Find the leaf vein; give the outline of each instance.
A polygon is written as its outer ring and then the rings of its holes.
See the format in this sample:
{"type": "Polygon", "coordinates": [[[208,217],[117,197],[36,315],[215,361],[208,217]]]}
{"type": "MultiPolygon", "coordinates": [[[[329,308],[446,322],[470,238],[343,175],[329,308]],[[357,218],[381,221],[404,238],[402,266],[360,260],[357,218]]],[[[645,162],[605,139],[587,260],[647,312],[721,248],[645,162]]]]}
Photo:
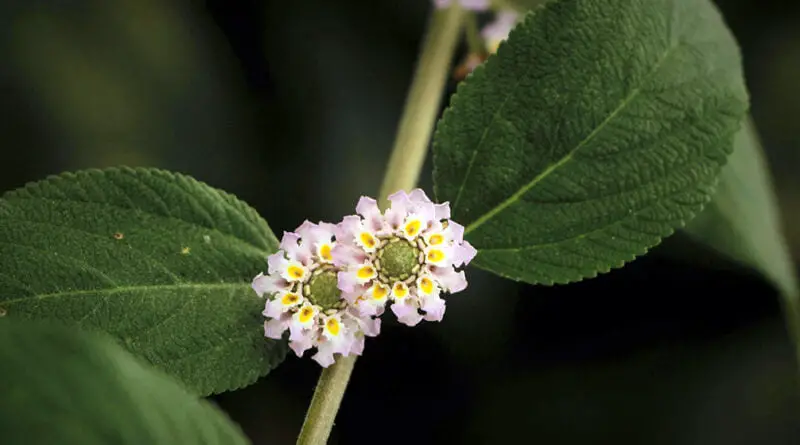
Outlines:
{"type": "MultiPolygon", "coordinates": [[[[677,45],[669,47],[659,59],[652,69],[643,78],[640,85],[634,88],[606,118],[588,135],[556,162],[551,164],[508,198],[479,217],[465,228],[465,235],[476,229],[499,213],[515,203],[528,191],[572,159],[577,151],[589,143],[623,110],[638,96],[647,80],[658,72],[666,60],[681,46],[680,41],[677,45]]],[[[509,94],[503,104],[513,95],[509,94]]],[[[512,91],[519,85],[518,81],[512,91]]],[[[462,185],[466,182],[467,174],[462,185]]],[[[475,154],[478,151],[476,147],[475,154]]]]}

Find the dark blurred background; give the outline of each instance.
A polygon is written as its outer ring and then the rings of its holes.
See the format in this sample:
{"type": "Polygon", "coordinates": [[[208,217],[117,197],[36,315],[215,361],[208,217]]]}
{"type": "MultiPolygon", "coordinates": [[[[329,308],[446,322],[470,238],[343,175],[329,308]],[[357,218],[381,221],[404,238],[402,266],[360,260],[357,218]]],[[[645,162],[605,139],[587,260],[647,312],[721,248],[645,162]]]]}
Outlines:
{"type": "MultiPolygon", "coordinates": [[[[1,2],[0,131],[0,190],[8,190],[61,171],[123,164],[161,167],[182,172],[238,195],[260,211],[278,235],[307,219],[336,219],[351,211],[359,195],[377,193],[430,7],[429,0],[182,1],[134,0],[30,0],[1,2]]],[[[792,351],[780,315],[776,290],[760,277],[702,249],[679,233],[647,256],[600,278],[568,286],[538,287],[515,284],[472,269],[470,289],[451,298],[444,321],[412,329],[386,322],[380,340],[368,341],[344,401],[331,443],[350,444],[518,443],[779,444],[800,444],[800,401],[792,351]],[[665,252],[677,250],[705,260],[691,264],[665,252]]],[[[800,258],[800,37],[798,2],[739,0],[718,1],[742,48],[754,119],[760,131],[774,176],[788,239],[795,259],[800,258]]],[[[213,397],[257,444],[293,444],[320,369],[314,362],[291,357],[276,371],[250,388],[213,397]]],[[[431,191],[430,168],[427,164],[422,186],[431,191]]]]}

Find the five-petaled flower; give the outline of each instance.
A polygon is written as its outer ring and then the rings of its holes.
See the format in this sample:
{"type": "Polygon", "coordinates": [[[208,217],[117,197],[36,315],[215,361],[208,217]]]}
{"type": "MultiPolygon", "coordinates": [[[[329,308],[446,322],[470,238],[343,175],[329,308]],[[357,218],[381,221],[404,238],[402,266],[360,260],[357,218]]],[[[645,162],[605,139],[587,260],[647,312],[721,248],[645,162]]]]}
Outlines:
{"type": "Polygon", "coordinates": [[[340,270],[333,262],[332,252],[336,244],[333,238],[335,226],[326,223],[314,224],[306,221],[294,232],[285,232],[278,252],[268,257],[268,275],[261,273],[253,279],[252,286],[259,296],[268,295],[264,315],[269,318],[265,323],[265,336],[274,339],[281,339],[285,331],[289,330],[289,345],[298,356],[314,346],[318,351],[311,357],[325,368],[334,362],[334,353],[346,356],[351,354],[360,355],[364,345],[364,335],[376,336],[380,329],[380,321],[348,304],[348,300],[337,287],[337,275],[340,270]]]}
{"type": "Polygon", "coordinates": [[[454,293],[463,290],[467,284],[464,272],[454,269],[470,262],[477,252],[463,237],[464,227],[450,220],[449,203],[434,204],[420,188],[408,193],[400,191],[388,197],[392,206],[383,214],[374,199],[362,196],[356,207],[357,215],[346,216],[336,227],[336,245],[332,251],[333,264],[343,269],[338,274],[338,285],[350,304],[358,308],[360,316],[381,316],[388,301],[399,321],[410,326],[418,324],[423,318],[429,321],[441,321],[445,310],[445,303],[441,296],[442,292],[454,293]]]}

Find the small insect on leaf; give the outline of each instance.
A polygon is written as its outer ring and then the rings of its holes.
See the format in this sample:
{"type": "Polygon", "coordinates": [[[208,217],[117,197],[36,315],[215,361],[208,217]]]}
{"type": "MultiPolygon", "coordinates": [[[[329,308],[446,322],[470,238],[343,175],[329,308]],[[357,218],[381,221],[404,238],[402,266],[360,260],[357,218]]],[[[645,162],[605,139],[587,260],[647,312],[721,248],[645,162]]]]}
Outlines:
{"type": "Polygon", "coordinates": [[[113,234],[113,237],[117,240],[122,240],[124,238],[124,234],[120,232],[117,232],[113,234]]]}
{"type": "Polygon", "coordinates": [[[181,254],[184,255],[188,255],[190,252],[190,247],[186,246],[181,249],[181,254]]]}

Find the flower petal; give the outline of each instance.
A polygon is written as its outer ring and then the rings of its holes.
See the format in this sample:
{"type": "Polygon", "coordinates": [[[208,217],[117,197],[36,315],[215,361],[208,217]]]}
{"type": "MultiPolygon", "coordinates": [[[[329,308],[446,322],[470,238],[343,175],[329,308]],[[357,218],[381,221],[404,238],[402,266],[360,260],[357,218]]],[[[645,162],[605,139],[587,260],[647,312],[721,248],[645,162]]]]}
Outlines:
{"type": "Polygon", "coordinates": [[[452,255],[453,255],[452,260],[454,266],[459,267],[462,265],[466,265],[477,255],[477,251],[468,241],[464,241],[454,249],[452,255]]]}
{"type": "Polygon", "coordinates": [[[381,322],[380,318],[373,318],[369,316],[362,315],[358,309],[354,307],[350,307],[348,310],[349,315],[356,324],[358,329],[366,335],[373,337],[377,336],[380,332],[381,322]]]}
{"type": "Polygon", "coordinates": [[[380,335],[381,323],[382,323],[380,318],[365,317],[360,319],[361,323],[361,328],[363,332],[366,336],[374,337],[380,335]]]}
{"type": "Polygon", "coordinates": [[[405,219],[407,215],[405,208],[402,209],[398,208],[389,208],[385,213],[385,219],[387,227],[387,230],[395,231],[399,230],[405,219]]]}
{"type": "Polygon", "coordinates": [[[353,340],[350,344],[350,349],[347,355],[362,355],[364,347],[365,338],[364,335],[356,335],[353,340]]]}
{"type": "Polygon", "coordinates": [[[338,353],[344,355],[348,355],[350,351],[354,337],[353,333],[348,332],[344,332],[337,340],[331,341],[334,353],[338,353]]]}
{"type": "Polygon", "coordinates": [[[268,272],[270,275],[278,273],[285,269],[286,265],[288,262],[284,255],[284,252],[279,250],[279,251],[267,257],[268,263],[268,272]]]}
{"type": "Polygon", "coordinates": [[[399,322],[412,327],[417,325],[424,317],[418,313],[417,307],[409,302],[403,301],[405,302],[396,302],[391,307],[399,322]]]}
{"type": "Polygon", "coordinates": [[[306,247],[310,252],[314,252],[319,244],[324,243],[330,243],[335,234],[335,228],[336,226],[329,223],[321,222],[318,224],[311,223],[310,221],[306,220],[296,231],[302,239],[302,245],[306,247]]]}
{"type": "Polygon", "coordinates": [[[412,205],[412,203],[407,193],[403,190],[400,190],[388,196],[388,200],[392,203],[390,209],[396,211],[400,214],[404,214],[408,213],[412,205]]]}
{"type": "MultiPolygon", "coordinates": [[[[284,232],[279,248],[286,252],[287,257],[291,261],[296,261],[301,263],[304,265],[308,265],[311,261],[312,252],[309,245],[306,243],[300,243],[301,239],[301,235],[293,232],[284,232]]],[[[307,221],[303,224],[313,224],[307,221]]]]}
{"type": "Polygon", "coordinates": [[[423,223],[423,227],[427,229],[427,228],[431,226],[436,219],[436,212],[434,204],[430,202],[417,202],[419,203],[414,203],[413,214],[417,215],[421,219],[423,223]]]}
{"type": "Polygon", "coordinates": [[[278,276],[266,275],[259,273],[253,280],[251,285],[252,287],[259,297],[263,297],[264,293],[270,295],[287,289],[290,285],[285,280],[278,276]]]}
{"type": "Polygon", "coordinates": [[[278,318],[276,319],[272,319],[265,321],[264,326],[265,332],[265,336],[272,339],[280,340],[287,327],[287,320],[283,318],[278,318]]]}
{"type": "Polygon", "coordinates": [[[350,305],[354,304],[358,298],[362,296],[366,292],[366,288],[363,286],[356,286],[353,291],[347,292],[342,291],[341,298],[343,299],[350,305]]]}
{"type": "Polygon", "coordinates": [[[431,273],[437,278],[441,287],[448,292],[453,293],[459,292],[463,290],[467,287],[467,283],[465,275],[463,271],[456,272],[452,267],[435,267],[430,267],[431,273]]]}
{"type": "Polygon", "coordinates": [[[318,364],[324,368],[328,367],[334,363],[333,350],[329,341],[321,344],[317,346],[318,351],[312,357],[318,364]]]}
{"type": "Polygon", "coordinates": [[[435,219],[438,221],[445,220],[449,220],[451,216],[451,212],[449,202],[446,202],[441,204],[435,204],[435,219]]]}
{"type": "Polygon", "coordinates": [[[350,265],[361,264],[367,260],[367,254],[361,249],[352,245],[337,243],[331,251],[331,257],[332,255],[334,265],[338,267],[346,267],[350,265]]]}
{"type": "Polygon", "coordinates": [[[335,226],[334,230],[334,234],[337,240],[337,244],[347,243],[348,244],[353,244],[355,236],[361,231],[362,227],[361,218],[356,215],[349,215],[344,217],[340,223],[335,226]]]}
{"type": "Polygon", "coordinates": [[[313,346],[313,331],[306,331],[304,335],[299,335],[292,338],[290,337],[289,347],[293,350],[298,357],[302,357],[305,351],[309,349],[313,346]]]}
{"type": "Polygon", "coordinates": [[[359,316],[364,317],[378,316],[382,315],[385,302],[379,303],[371,299],[366,299],[358,302],[357,308],[359,316]]]}
{"type": "Polygon", "coordinates": [[[277,299],[270,299],[266,304],[263,313],[264,316],[276,319],[280,318],[284,313],[282,303],[277,299]]]}
{"type": "Polygon", "coordinates": [[[464,230],[464,226],[448,219],[447,224],[447,232],[448,236],[453,242],[457,244],[463,241],[464,230]]]}
{"type": "Polygon", "coordinates": [[[421,309],[426,312],[423,318],[428,321],[441,321],[445,311],[445,301],[437,295],[435,296],[429,296],[424,298],[422,302],[421,309]]]}
{"type": "Polygon", "coordinates": [[[346,293],[354,293],[359,286],[360,288],[360,284],[355,270],[351,270],[349,271],[341,271],[337,273],[337,287],[342,291],[346,293]]]}
{"type": "Polygon", "coordinates": [[[421,188],[414,189],[408,194],[409,200],[415,203],[430,203],[432,202],[421,188]]]}
{"type": "Polygon", "coordinates": [[[356,212],[363,217],[366,223],[366,227],[373,232],[377,232],[382,229],[384,224],[383,217],[375,199],[363,196],[359,200],[359,201],[356,207],[356,212]]]}

